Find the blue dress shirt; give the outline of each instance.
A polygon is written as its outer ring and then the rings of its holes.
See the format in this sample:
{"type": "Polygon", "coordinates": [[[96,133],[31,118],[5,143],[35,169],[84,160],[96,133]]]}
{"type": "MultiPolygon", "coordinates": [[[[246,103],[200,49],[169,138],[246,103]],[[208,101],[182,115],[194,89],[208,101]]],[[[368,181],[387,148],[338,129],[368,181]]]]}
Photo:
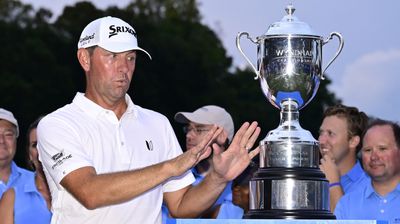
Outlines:
{"type": "MultiPolygon", "coordinates": [[[[226,200],[221,204],[217,218],[218,219],[242,219],[242,218],[244,214],[244,210],[240,207],[234,204],[233,205],[232,199],[230,200],[226,200]]],[[[230,194],[230,198],[232,198],[232,194],[230,194]]]]}
{"type": "Polygon", "coordinates": [[[35,184],[34,176],[29,176],[29,181],[23,186],[17,186],[13,187],[15,192],[14,215],[14,224],[24,224],[28,223],[33,224],[43,224],[50,223],[52,214],[47,207],[46,201],[39,192],[35,184]]]}
{"type": "Polygon", "coordinates": [[[354,190],[362,187],[370,183],[370,179],[369,177],[362,168],[360,163],[358,160],[356,163],[350,171],[344,175],[340,177],[340,181],[343,191],[345,194],[354,190]]]}
{"type": "Polygon", "coordinates": [[[11,173],[8,179],[8,182],[6,183],[0,181],[0,196],[1,198],[2,194],[10,188],[16,186],[24,186],[30,179],[30,178],[34,177],[34,173],[25,169],[21,168],[16,165],[14,161],[12,161],[11,166],[11,173]]]}
{"type": "Polygon", "coordinates": [[[370,183],[357,191],[353,191],[344,195],[339,201],[334,212],[337,218],[337,219],[370,220],[382,220],[389,221],[390,224],[400,224],[400,182],[397,186],[393,191],[384,196],[382,196],[376,193],[370,181],[370,183]]]}

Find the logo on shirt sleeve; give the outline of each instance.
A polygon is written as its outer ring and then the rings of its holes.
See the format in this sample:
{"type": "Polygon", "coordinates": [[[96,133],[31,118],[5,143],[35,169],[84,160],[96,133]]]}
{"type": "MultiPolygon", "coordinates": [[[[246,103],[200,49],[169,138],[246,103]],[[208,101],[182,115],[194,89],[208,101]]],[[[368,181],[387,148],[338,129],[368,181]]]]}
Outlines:
{"type": "Polygon", "coordinates": [[[60,151],[62,152],[57,153],[52,156],[51,157],[54,162],[52,166],[53,171],[56,167],[57,167],[61,165],[67,160],[71,158],[72,158],[72,154],[66,155],[64,155],[64,150],[60,151]]]}

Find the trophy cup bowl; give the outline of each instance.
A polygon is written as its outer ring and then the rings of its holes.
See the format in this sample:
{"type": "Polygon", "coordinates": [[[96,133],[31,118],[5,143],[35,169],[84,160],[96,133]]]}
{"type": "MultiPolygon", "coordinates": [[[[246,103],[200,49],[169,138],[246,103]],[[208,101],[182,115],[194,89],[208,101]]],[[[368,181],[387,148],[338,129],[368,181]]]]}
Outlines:
{"type": "Polygon", "coordinates": [[[334,32],[325,40],[320,36],[314,33],[308,25],[300,21],[293,15],[294,7],[290,4],[286,9],[287,15],[279,22],[272,24],[264,35],[252,39],[247,32],[240,32],[236,38],[236,46],[240,52],[251,66],[260,82],[262,91],[272,105],[281,110],[281,118],[279,126],[275,129],[270,131],[260,143],[261,150],[260,155],[260,166],[250,181],[249,212],[244,215],[245,218],[312,219],[335,219],[334,215],[329,211],[329,185],[324,175],[319,169],[319,143],[314,138],[309,131],[303,129],[299,123],[299,110],[303,108],[312,100],[316,93],[325,71],[340,53],[343,47],[343,37],[338,33],[334,32]],[[322,47],[334,37],[338,37],[339,41],[339,46],[335,55],[324,69],[322,69],[322,47]],[[240,44],[241,36],[246,36],[249,40],[257,45],[257,69],[243,51],[240,44]]]}

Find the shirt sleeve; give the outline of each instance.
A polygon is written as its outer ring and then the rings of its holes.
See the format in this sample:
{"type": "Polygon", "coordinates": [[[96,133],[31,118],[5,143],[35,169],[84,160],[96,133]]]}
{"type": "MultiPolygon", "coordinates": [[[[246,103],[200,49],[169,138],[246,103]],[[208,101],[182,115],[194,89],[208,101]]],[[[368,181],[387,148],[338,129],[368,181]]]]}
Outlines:
{"type": "MultiPolygon", "coordinates": [[[[187,186],[192,184],[195,180],[194,176],[191,171],[192,170],[189,170],[180,176],[171,178],[163,184],[163,192],[171,192],[179,190],[187,186]]],[[[176,157],[182,154],[183,153],[172,127],[168,121],[166,128],[166,132],[168,136],[167,139],[166,146],[166,150],[168,150],[168,159],[171,159],[176,157]]]]}
{"type": "Polygon", "coordinates": [[[57,185],[58,188],[61,188],[60,183],[63,178],[71,172],[82,167],[93,166],[92,161],[82,148],[84,145],[79,135],[76,130],[66,122],[60,119],[53,117],[45,117],[40,122],[37,129],[38,137],[38,143],[39,159],[48,173],[57,185]]]}

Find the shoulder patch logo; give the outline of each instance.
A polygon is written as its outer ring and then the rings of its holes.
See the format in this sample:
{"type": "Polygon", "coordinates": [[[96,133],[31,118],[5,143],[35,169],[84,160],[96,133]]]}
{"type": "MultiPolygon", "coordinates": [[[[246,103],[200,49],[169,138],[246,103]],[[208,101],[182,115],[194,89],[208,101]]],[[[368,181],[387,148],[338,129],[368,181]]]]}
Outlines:
{"type": "Polygon", "coordinates": [[[61,153],[58,153],[54,155],[51,157],[53,161],[56,161],[63,156],[63,152],[59,152],[61,153]]]}

